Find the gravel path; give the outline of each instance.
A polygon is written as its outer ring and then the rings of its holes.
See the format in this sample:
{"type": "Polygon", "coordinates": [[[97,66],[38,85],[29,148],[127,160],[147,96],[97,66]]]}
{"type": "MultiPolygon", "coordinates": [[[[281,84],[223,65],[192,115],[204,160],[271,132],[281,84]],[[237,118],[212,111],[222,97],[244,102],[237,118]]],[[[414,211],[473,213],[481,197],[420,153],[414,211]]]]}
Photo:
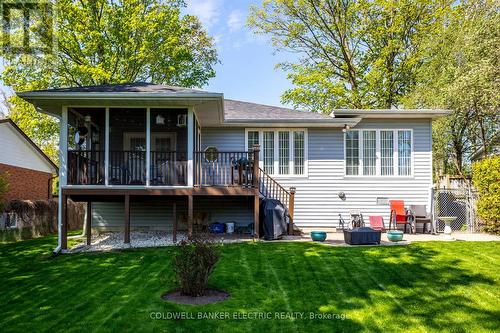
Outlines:
{"type": "MultiPolygon", "coordinates": [[[[174,245],[172,238],[172,234],[168,232],[152,231],[144,232],[132,231],[130,237],[131,241],[129,245],[123,242],[124,238],[123,232],[112,232],[102,233],[98,235],[93,235],[91,241],[91,245],[87,247],[85,239],[82,239],[82,242],[69,249],[68,252],[73,253],[84,252],[107,251],[122,249],[136,248],[169,246],[174,245]]],[[[245,237],[241,237],[241,235],[229,235],[223,234],[218,238],[225,243],[231,243],[251,240],[251,238],[245,237]]],[[[187,237],[186,233],[178,232],[177,235],[177,241],[179,242],[187,237]]]]}

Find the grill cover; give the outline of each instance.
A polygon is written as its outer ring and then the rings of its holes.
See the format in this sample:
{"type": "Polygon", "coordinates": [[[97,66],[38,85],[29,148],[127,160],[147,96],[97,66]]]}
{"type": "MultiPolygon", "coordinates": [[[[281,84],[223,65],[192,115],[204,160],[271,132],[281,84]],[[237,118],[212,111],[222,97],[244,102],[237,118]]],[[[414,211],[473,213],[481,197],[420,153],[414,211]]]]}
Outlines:
{"type": "Polygon", "coordinates": [[[264,239],[269,240],[275,240],[280,238],[287,233],[287,225],[289,221],[289,214],[288,210],[279,200],[271,199],[262,199],[260,206],[260,223],[261,235],[264,239]]]}

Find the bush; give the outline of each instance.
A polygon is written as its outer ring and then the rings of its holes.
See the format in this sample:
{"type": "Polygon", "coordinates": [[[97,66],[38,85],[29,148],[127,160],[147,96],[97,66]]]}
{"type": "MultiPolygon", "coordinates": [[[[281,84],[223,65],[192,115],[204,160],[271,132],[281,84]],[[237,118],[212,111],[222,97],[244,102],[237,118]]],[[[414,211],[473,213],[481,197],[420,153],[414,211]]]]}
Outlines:
{"type": "Polygon", "coordinates": [[[477,204],[477,210],[479,217],[484,221],[484,231],[497,234],[500,234],[500,156],[494,156],[496,157],[487,158],[473,164],[473,183],[478,192],[479,198],[477,204]]]}
{"type": "Polygon", "coordinates": [[[208,279],[220,257],[219,248],[219,244],[203,236],[199,235],[188,240],[184,240],[178,243],[173,258],[173,269],[181,288],[181,294],[196,297],[204,295],[205,290],[207,286],[208,279]]]}
{"type": "MultiPolygon", "coordinates": [[[[53,234],[57,232],[58,222],[58,199],[52,199],[50,200],[12,200],[6,203],[5,207],[5,212],[14,215],[11,217],[16,217],[17,223],[16,229],[9,231],[7,236],[0,236],[1,240],[12,238],[19,240],[34,238],[53,234]]],[[[76,203],[68,199],[68,231],[81,229],[83,225],[85,210],[84,211],[85,203],[76,203]]]]}

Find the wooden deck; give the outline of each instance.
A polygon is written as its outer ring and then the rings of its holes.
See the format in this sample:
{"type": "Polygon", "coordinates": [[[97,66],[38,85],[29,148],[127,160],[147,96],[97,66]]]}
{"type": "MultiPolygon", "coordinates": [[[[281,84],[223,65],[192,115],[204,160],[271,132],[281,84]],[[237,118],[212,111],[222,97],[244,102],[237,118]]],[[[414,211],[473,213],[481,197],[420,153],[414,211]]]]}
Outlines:
{"type": "MultiPolygon", "coordinates": [[[[254,198],[254,237],[259,238],[259,213],[260,197],[280,200],[288,208],[291,219],[289,232],[293,230],[293,220],[295,187],[288,191],[261,169],[259,167],[259,153],[260,149],[257,144],[251,152],[234,153],[218,152],[215,159],[204,152],[195,152],[198,168],[194,175],[195,181],[193,187],[183,186],[132,186],[78,185],[66,185],[61,188],[62,209],[61,232],[62,230],[61,249],[67,249],[67,200],[70,199],[77,202],[87,202],[87,211],[92,212],[92,202],[101,202],[112,201],[124,203],[124,243],[130,243],[130,198],[144,200],[149,197],[160,197],[165,201],[165,205],[172,205],[173,237],[174,242],[176,241],[177,227],[177,204],[182,201],[187,202],[188,211],[187,216],[188,237],[193,235],[193,203],[196,197],[207,196],[238,196],[254,198]]],[[[88,213],[86,221],[87,242],[90,246],[91,237],[92,215],[88,213]]],[[[87,177],[76,177],[84,179],[91,179],[87,177]]]]}
{"type": "MultiPolygon", "coordinates": [[[[92,206],[92,202],[115,201],[123,201],[125,213],[124,224],[124,243],[130,243],[130,203],[131,197],[165,197],[165,205],[172,205],[173,235],[174,242],[176,241],[177,227],[177,204],[182,200],[187,200],[188,206],[188,214],[187,218],[188,232],[188,236],[192,236],[193,230],[193,204],[195,197],[206,196],[239,196],[254,197],[254,236],[258,238],[259,232],[259,201],[260,195],[258,187],[242,187],[238,186],[224,187],[219,187],[214,186],[210,187],[174,188],[145,188],[141,189],[119,188],[96,188],[68,187],[62,188],[62,236],[61,249],[67,250],[67,200],[70,199],[77,202],[87,202],[87,209],[91,213],[92,206]]],[[[86,220],[87,242],[90,246],[90,233],[92,221],[91,214],[89,213],[86,220]]]]}

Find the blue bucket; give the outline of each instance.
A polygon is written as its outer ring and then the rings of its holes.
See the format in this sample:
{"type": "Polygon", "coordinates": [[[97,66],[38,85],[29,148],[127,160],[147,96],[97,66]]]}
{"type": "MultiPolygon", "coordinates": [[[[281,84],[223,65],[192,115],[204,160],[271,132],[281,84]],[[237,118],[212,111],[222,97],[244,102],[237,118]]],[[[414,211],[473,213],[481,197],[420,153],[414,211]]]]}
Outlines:
{"type": "Polygon", "coordinates": [[[223,233],[224,233],[224,231],[225,227],[223,223],[215,222],[217,223],[213,223],[209,225],[210,232],[218,234],[223,233]]]}

